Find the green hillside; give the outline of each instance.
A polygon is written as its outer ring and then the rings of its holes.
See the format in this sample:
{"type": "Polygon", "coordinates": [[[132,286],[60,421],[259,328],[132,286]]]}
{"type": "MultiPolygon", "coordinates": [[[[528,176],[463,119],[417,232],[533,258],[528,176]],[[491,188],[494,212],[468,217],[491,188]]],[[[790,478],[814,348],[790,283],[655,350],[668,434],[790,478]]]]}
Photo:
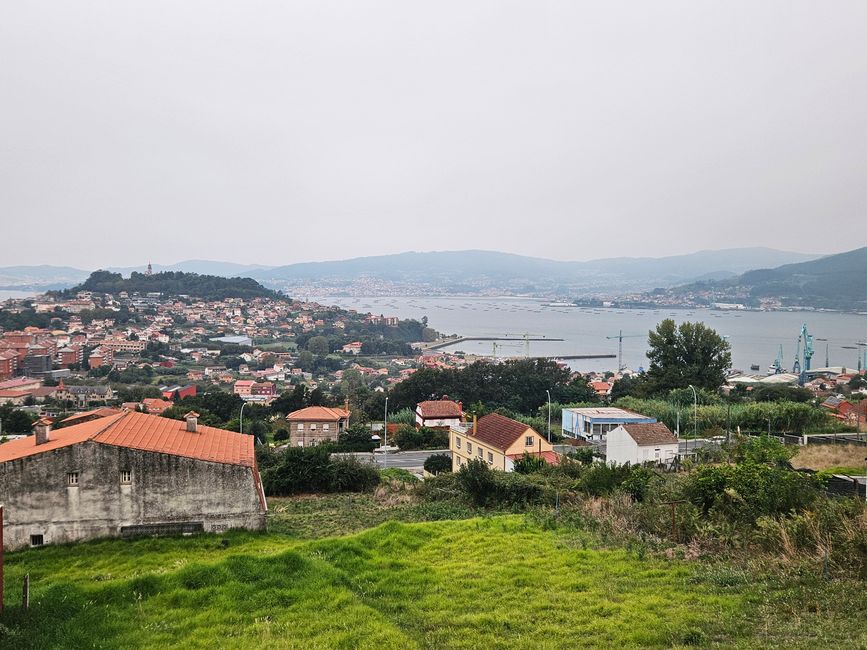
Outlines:
{"type": "Polygon", "coordinates": [[[735,279],[689,285],[679,288],[679,292],[710,289],[730,295],[733,300],[746,299],[756,301],[762,298],[779,298],[784,305],[849,310],[867,310],[867,247],[857,249],[809,261],[785,265],[773,268],[748,271],[735,279]]]}
{"type": "Polygon", "coordinates": [[[228,298],[238,298],[277,297],[277,292],[267,289],[251,278],[227,278],[218,276],[179,272],[163,272],[150,275],[136,272],[132,272],[129,278],[125,278],[119,273],[99,270],[92,273],[85,282],[64,292],[64,295],[74,295],[80,291],[116,294],[123,292],[144,294],[154,292],[169,295],[187,295],[209,300],[220,300],[228,298]]]}
{"type": "Polygon", "coordinates": [[[277,534],[230,533],[226,535],[127,541],[118,540],[30,550],[7,555],[7,613],[0,620],[0,647],[47,648],[379,648],[576,648],[717,646],[726,647],[803,647],[837,641],[857,645],[859,610],[851,600],[853,616],[820,624],[830,587],[818,586],[800,624],[791,622],[791,609],[805,607],[781,585],[749,580],[742,571],[644,555],[644,551],[598,548],[593,533],[552,529],[526,516],[510,516],[413,524],[390,522],[351,536],[305,540],[277,534]],[[28,612],[20,611],[20,584],[25,572],[31,576],[32,604],[28,612]]]}

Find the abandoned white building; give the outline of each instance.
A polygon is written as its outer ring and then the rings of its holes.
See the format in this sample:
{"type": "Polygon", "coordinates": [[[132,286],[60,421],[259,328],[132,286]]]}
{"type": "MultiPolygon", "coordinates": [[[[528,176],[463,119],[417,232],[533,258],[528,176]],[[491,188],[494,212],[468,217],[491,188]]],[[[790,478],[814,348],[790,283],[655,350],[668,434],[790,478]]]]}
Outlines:
{"type": "Polygon", "coordinates": [[[35,424],[35,435],[0,445],[0,503],[4,504],[5,524],[4,545],[8,550],[104,537],[223,531],[231,528],[264,529],[267,506],[255,460],[254,437],[198,424],[198,414],[189,413],[185,422],[137,412],[124,412],[53,431],[50,420],[43,419],[35,424]]]}

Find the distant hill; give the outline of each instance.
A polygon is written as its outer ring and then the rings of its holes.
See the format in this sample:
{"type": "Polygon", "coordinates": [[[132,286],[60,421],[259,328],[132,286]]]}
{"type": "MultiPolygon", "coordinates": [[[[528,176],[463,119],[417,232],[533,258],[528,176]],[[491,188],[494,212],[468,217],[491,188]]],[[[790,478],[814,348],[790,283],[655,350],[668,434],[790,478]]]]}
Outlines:
{"type": "Polygon", "coordinates": [[[116,294],[125,291],[129,293],[143,293],[157,292],[168,295],[188,295],[208,300],[220,300],[228,298],[278,297],[277,292],[267,289],[251,278],[226,278],[218,276],[178,272],[163,272],[150,275],[134,272],[127,279],[118,273],[100,270],[93,272],[85,282],[64,292],[65,295],[73,295],[79,291],[116,294]]]}
{"type": "MultiPolygon", "coordinates": [[[[375,291],[373,284],[391,284],[393,289],[432,291],[444,293],[479,293],[560,295],[564,298],[597,294],[616,295],[662,287],[671,287],[701,280],[720,280],[734,277],[748,270],[816,259],[815,255],[757,247],[709,251],[658,258],[608,258],[582,262],[553,260],[498,252],[477,250],[405,253],[334,261],[300,263],[277,267],[205,260],[188,260],[169,265],[153,265],[154,272],[177,272],[226,277],[252,277],[269,288],[317,290],[375,291]]],[[[0,289],[58,289],[70,287],[86,279],[90,272],[68,267],[34,266],[0,268],[0,289]]],[[[144,266],[107,269],[125,275],[145,272],[144,266]]]]}
{"type": "Polygon", "coordinates": [[[82,281],[87,278],[88,272],[83,270],[64,266],[38,265],[34,266],[18,266],[0,267],[0,289],[27,290],[33,289],[40,290],[58,289],[67,287],[82,281]]]}
{"type": "Polygon", "coordinates": [[[712,290],[719,293],[727,293],[734,298],[746,298],[754,300],[765,298],[779,299],[785,306],[806,306],[818,308],[853,310],[867,310],[867,246],[847,252],[831,255],[814,260],[749,271],[733,279],[685,286],[676,290],[681,293],[699,290],[712,290]]]}
{"type": "Polygon", "coordinates": [[[370,280],[415,286],[448,293],[470,293],[480,291],[496,291],[506,293],[553,293],[568,296],[599,292],[624,292],[671,286],[701,279],[730,277],[756,267],[814,259],[818,256],[763,248],[745,248],[702,252],[661,258],[612,258],[581,262],[567,262],[489,251],[470,250],[466,251],[414,252],[337,261],[300,263],[253,272],[252,276],[269,286],[317,288],[357,288],[370,280]]]}

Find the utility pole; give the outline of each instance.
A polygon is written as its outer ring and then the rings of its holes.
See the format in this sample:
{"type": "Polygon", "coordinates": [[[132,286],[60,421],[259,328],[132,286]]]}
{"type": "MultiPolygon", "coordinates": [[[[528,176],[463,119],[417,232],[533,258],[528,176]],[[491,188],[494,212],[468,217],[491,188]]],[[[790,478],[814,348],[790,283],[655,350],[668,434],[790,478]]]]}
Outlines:
{"type": "Polygon", "coordinates": [[[697,393],[695,387],[689,384],[689,388],[693,390],[692,391],[694,396],[694,439],[697,439],[697,393]]]}
{"type": "Polygon", "coordinates": [[[384,446],[383,450],[384,454],[384,467],[387,468],[387,456],[388,450],[387,433],[388,419],[387,421],[388,405],[388,395],[385,399],[384,416],[384,427],[383,431],[384,435],[384,446]]]}
{"type": "Polygon", "coordinates": [[[246,400],[242,405],[241,410],[240,408],[239,428],[239,432],[243,434],[243,414],[244,408],[247,404],[246,400]]]}
{"type": "Polygon", "coordinates": [[[550,444],[551,440],[551,402],[550,391],[546,389],[547,398],[548,402],[547,425],[547,439],[550,444]]]}

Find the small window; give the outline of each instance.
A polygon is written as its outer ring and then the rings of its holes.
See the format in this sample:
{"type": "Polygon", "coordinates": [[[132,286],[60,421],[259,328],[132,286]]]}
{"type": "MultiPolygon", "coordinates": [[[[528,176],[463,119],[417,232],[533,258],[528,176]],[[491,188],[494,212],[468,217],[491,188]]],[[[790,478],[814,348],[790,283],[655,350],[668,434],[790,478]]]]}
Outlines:
{"type": "Polygon", "coordinates": [[[121,484],[131,484],[131,470],[121,470],[120,475],[120,480],[121,484]]]}
{"type": "Polygon", "coordinates": [[[534,437],[532,436],[526,436],[525,439],[525,446],[530,447],[534,446],[534,437]]]}
{"type": "Polygon", "coordinates": [[[44,545],[44,536],[41,534],[34,534],[30,536],[30,544],[32,547],[44,545]]]}
{"type": "Polygon", "coordinates": [[[479,458],[483,458],[484,453],[483,448],[479,447],[478,446],[477,450],[479,458]]]}
{"type": "Polygon", "coordinates": [[[457,449],[461,449],[462,443],[460,438],[456,436],[455,441],[455,445],[457,449]]]}
{"type": "Polygon", "coordinates": [[[490,452],[488,452],[488,462],[489,464],[493,464],[493,454],[490,452]]]}
{"type": "Polygon", "coordinates": [[[310,428],[311,431],[315,431],[317,428],[316,424],[315,423],[311,423],[309,428],[310,428]]]}
{"type": "Polygon", "coordinates": [[[323,431],[329,431],[330,426],[328,423],[324,423],[322,426],[323,431]]]}
{"type": "Polygon", "coordinates": [[[67,475],[67,486],[78,486],[79,480],[79,472],[68,472],[67,475]]]}
{"type": "Polygon", "coordinates": [[[302,431],[304,430],[304,426],[303,423],[298,423],[297,426],[297,431],[302,431]]]}
{"type": "Polygon", "coordinates": [[[472,443],[468,441],[467,444],[467,451],[468,453],[472,453],[472,443]]]}

